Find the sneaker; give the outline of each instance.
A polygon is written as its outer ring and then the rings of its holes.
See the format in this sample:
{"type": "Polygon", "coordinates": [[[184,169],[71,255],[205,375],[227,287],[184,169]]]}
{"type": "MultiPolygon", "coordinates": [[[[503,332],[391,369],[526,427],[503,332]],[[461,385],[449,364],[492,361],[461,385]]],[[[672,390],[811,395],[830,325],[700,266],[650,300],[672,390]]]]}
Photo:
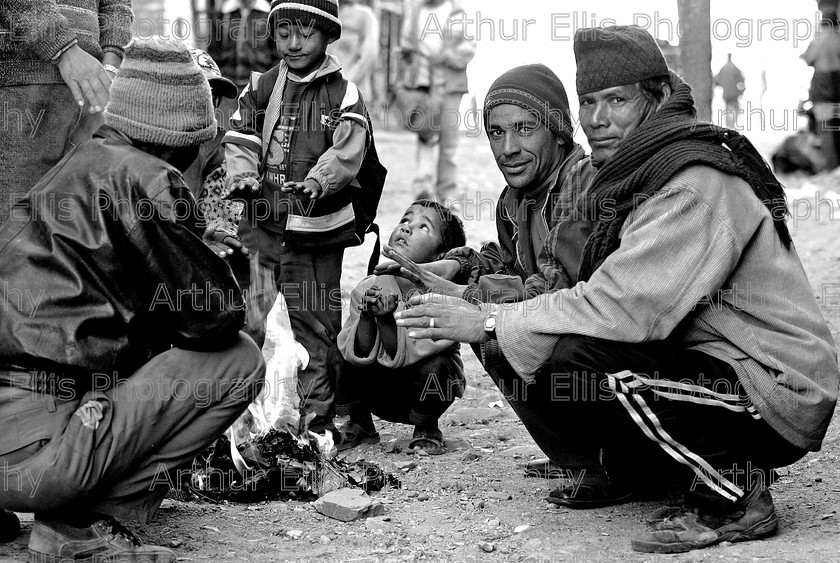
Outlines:
{"type": "Polygon", "coordinates": [[[20,533],[20,522],[16,514],[12,512],[0,509],[0,543],[10,542],[17,538],[20,533]]]}
{"type": "Polygon", "coordinates": [[[59,521],[40,520],[36,518],[29,541],[29,563],[56,563],[68,561],[92,563],[172,563],[176,561],[176,554],[167,548],[143,544],[127,529],[112,518],[102,519],[85,528],[76,528],[59,521]]]}
{"type": "Polygon", "coordinates": [[[664,519],[654,522],[655,516],[648,519],[649,527],[645,533],[631,540],[631,548],[636,551],[650,553],[679,553],[707,547],[723,542],[735,542],[755,540],[773,535],[778,530],[778,520],[769,490],[765,486],[751,490],[743,499],[728,510],[721,513],[700,510],[696,508],[666,509],[659,513],[664,519]]]}

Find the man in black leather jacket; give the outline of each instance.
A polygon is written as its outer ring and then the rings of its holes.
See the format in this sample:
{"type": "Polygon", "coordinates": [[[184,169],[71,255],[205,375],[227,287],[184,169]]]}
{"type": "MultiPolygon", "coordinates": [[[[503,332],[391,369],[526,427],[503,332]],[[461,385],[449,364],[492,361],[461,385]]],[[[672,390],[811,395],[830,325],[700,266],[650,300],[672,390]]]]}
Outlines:
{"type": "Polygon", "coordinates": [[[0,476],[8,486],[0,489],[0,508],[36,514],[28,549],[33,560],[175,561],[172,550],[142,544],[113,518],[148,521],[155,513],[178,471],[236,419],[260,390],[265,368],[258,347],[240,331],[244,324],[244,308],[238,286],[225,259],[202,242],[194,200],[180,174],[196,157],[199,144],[215,136],[216,127],[209,86],[184,45],[174,41],[155,39],[129,44],[120,74],[114,79],[104,125],[93,139],[71,152],[13,207],[9,221],[0,228],[0,476]]]}

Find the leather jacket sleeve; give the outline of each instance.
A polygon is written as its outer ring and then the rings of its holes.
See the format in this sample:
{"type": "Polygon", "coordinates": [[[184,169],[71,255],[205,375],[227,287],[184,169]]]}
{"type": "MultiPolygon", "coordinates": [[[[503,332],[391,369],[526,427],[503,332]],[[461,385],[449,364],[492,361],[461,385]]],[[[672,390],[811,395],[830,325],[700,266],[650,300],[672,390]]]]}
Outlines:
{"type": "Polygon", "coordinates": [[[209,249],[198,236],[195,227],[195,202],[185,184],[175,174],[170,174],[170,187],[161,191],[153,200],[154,208],[146,217],[136,217],[129,234],[131,246],[138,252],[146,273],[142,293],[148,301],[148,319],[152,321],[149,329],[161,331],[172,345],[189,350],[206,350],[224,348],[232,342],[244,325],[244,303],[238,286],[228,264],[209,249]]]}

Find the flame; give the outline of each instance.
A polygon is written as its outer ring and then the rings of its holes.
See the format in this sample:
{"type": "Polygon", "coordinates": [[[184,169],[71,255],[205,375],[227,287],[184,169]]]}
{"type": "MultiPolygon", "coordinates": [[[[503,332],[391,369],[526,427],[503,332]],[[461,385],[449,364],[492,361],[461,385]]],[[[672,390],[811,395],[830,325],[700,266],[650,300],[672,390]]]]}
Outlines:
{"type": "Polygon", "coordinates": [[[337,450],[336,450],[332,432],[329,430],[325,430],[325,434],[322,436],[314,432],[308,431],[309,436],[313,438],[321,454],[327,459],[333,459],[337,454],[337,450]]]}
{"type": "MultiPolygon", "coordinates": [[[[314,412],[298,419],[297,412],[297,402],[293,401],[294,416],[276,412],[276,395],[284,391],[292,398],[297,399],[297,389],[280,388],[279,382],[271,379],[272,373],[267,372],[268,384],[263,391],[269,396],[257,398],[227,431],[231,447],[231,458],[238,471],[242,474],[251,469],[238,450],[237,444],[251,443],[267,434],[273,428],[287,432],[303,445],[310,445],[312,439],[325,460],[333,459],[337,453],[332,432],[327,430],[323,436],[308,430],[309,423],[315,416],[314,412]],[[278,415],[282,415],[276,420],[268,420],[278,415]]],[[[249,325],[266,334],[266,343],[262,350],[268,361],[272,353],[285,355],[280,359],[288,359],[289,354],[293,354],[294,365],[291,369],[300,369],[308,364],[309,356],[305,348],[289,334],[294,349],[287,347],[291,344],[280,337],[277,321],[270,325],[269,317],[274,313],[274,307],[285,307],[285,302],[279,294],[271,269],[259,265],[259,257],[256,253],[250,262],[250,283],[245,295],[247,321],[249,325]],[[280,346],[282,341],[282,349],[267,351],[266,346],[280,346]]],[[[289,321],[286,317],[285,328],[290,332],[289,321]]]]}

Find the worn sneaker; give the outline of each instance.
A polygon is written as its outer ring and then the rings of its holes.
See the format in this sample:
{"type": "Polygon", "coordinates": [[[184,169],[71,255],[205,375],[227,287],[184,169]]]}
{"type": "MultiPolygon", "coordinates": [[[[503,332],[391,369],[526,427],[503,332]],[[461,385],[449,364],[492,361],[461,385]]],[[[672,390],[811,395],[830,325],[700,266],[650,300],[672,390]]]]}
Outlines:
{"type": "Polygon", "coordinates": [[[83,562],[88,563],[172,563],[176,561],[176,553],[166,548],[143,544],[127,529],[111,517],[94,522],[91,526],[84,528],[76,528],[58,521],[36,520],[32,529],[29,544],[29,563],[83,562]]]}
{"type": "Polygon", "coordinates": [[[20,522],[16,514],[12,512],[0,509],[0,543],[12,542],[20,533],[20,522]]]}
{"type": "Polygon", "coordinates": [[[778,529],[778,520],[769,490],[765,486],[751,490],[745,498],[727,512],[719,513],[689,508],[676,509],[670,506],[660,512],[662,519],[655,522],[655,516],[648,519],[648,531],[631,540],[631,548],[636,551],[651,553],[678,553],[708,547],[725,541],[735,542],[759,539],[773,535],[778,529]]]}

